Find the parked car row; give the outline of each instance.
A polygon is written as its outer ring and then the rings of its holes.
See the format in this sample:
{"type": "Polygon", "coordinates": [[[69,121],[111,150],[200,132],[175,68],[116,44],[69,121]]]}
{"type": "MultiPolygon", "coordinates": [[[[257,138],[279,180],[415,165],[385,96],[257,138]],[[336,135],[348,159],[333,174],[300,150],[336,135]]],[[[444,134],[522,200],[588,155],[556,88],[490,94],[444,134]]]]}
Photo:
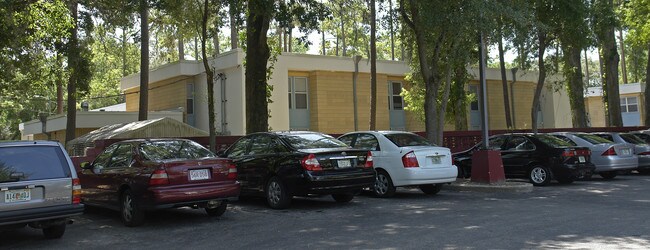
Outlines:
{"type": "MultiPolygon", "coordinates": [[[[309,197],[329,195],[338,203],[350,202],[362,189],[370,189],[375,197],[392,197],[398,187],[418,187],[424,194],[433,195],[440,191],[443,184],[454,182],[458,176],[467,177],[471,176],[472,154],[483,147],[480,143],[465,151],[454,154],[447,148],[438,146],[413,133],[394,131],[362,131],[347,133],[337,138],[317,132],[292,131],[255,133],[242,137],[227,149],[216,154],[194,141],[182,139],[134,139],[117,142],[108,146],[91,162],[82,162],[77,169],[58,142],[0,142],[0,229],[29,226],[42,229],[46,238],[59,238],[64,234],[66,224],[73,222],[68,217],[82,214],[85,205],[109,208],[120,212],[123,223],[127,226],[138,226],[144,222],[147,211],[180,207],[203,208],[209,216],[220,216],[226,212],[228,204],[242,196],[260,196],[272,209],[283,209],[289,207],[294,196],[309,197]]],[[[596,173],[607,179],[615,178],[619,171],[635,169],[645,173],[650,166],[650,147],[637,137],[627,133],[572,133],[526,134],[499,134],[489,138],[487,148],[500,151],[506,176],[526,177],[535,185],[545,185],[554,179],[561,183],[570,183],[581,178],[589,178],[596,173]]]]}
{"type": "MultiPolygon", "coordinates": [[[[547,184],[554,179],[561,183],[571,183],[578,179],[588,179],[594,174],[598,174],[605,179],[615,178],[621,171],[637,170],[642,173],[650,173],[650,145],[632,133],[610,133],[557,132],[545,134],[509,134],[495,135],[489,138],[488,149],[500,151],[506,177],[527,177],[534,185],[542,186],[547,184]]],[[[472,164],[471,160],[473,153],[483,147],[481,142],[468,150],[454,154],[454,160],[459,169],[459,177],[467,178],[471,176],[472,164]]],[[[646,133],[636,132],[640,134],[646,133]]]]}

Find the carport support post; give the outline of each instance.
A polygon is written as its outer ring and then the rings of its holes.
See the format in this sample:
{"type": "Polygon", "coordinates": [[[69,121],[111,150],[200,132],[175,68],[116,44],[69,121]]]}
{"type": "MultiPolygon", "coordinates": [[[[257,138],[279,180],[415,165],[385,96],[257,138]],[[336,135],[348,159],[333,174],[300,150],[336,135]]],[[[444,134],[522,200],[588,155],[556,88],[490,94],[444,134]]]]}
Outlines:
{"type": "Polygon", "coordinates": [[[485,73],[486,69],[485,60],[486,62],[486,49],[484,41],[484,35],[481,31],[479,39],[479,46],[480,60],[479,64],[480,68],[480,100],[479,105],[481,112],[482,136],[482,146],[480,150],[474,152],[472,156],[472,163],[471,178],[472,182],[491,183],[489,184],[500,183],[504,183],[505,181],[502,159],[499,151],[491,150],[489,149],[488,130],[488,123],[487,119],[488,115],[487,105],[486,88],[487,90],[485,73]]]}
{"type": "Polygon", "coordinates": [[[358,55],[354,55],[356,56],[353,56],[353,61],[355,66],[355,70],[353,76],[353,99],[354,119],[354,131],[358,131],[358,121],[357,100],[357,92],[356,94],[357,81],[359,70],[358,65],[362,57],[358,55]]]}

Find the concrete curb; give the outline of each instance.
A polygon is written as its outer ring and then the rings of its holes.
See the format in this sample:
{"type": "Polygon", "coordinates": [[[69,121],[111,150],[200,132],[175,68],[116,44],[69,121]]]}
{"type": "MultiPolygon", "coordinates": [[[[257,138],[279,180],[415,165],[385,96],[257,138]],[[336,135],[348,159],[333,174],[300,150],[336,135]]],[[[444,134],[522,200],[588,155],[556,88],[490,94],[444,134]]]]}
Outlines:
{"type": "Polygon", "coordinates": [[[524,182],[518,181],[507,181],[504,183],[495,184],[491,184],[471,182],[470,180],[462,179],[457,179],[457,181],[448,185],[443,186],[443,190],[458,191],[481,192],[492,193],[503,192],[526,193],[533,191],[534,187],[531,183],[524,182]]]}

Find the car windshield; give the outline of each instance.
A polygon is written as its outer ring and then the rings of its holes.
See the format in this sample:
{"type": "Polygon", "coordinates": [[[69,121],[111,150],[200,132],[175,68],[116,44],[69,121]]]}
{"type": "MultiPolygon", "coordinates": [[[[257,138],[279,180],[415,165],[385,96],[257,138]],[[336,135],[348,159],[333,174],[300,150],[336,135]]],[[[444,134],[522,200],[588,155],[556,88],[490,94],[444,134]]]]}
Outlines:
{"type": "Polygon", "coordinates": [[[174,159],[198,159],[210,157],[215,157],[215,155],[207,149],[194,141],[174,140],[167,140],[163,141],[149,141],[140,145],[140,152],[145,159],[154,161],[174,159]]]}
{"type": "Polygon", "coordinates": [[[608,143],[612,143],[612,141],[606,139],[595,135],[589,134],[575,134],[575,136],[584,140],[592,144],[599,144],[608,143]]]}
{"type": "Polygon", "coordinates": [[[573,146],[572,144],[565,141],[557,137],[549,135],[542,134],[538,134],[533,136],[545,144],[555,148],[560,147],[569,147],[573,146]]]}
{"type": "Polygon", "coordinates": [[[436,146],[435,144],[430,142],[424,138],[420,136],[415,134],[405,133],[395,133],[391,134],[385,134],[385,137],[388,139],[397,146],[399,147],[418,146],[436,146]]]}
{"type": "Polygon", "coordinates": [[[17,146],[15,147],[0,147],[0,182],[6,182],[30,180],[36,180],[71,177],[67,160],[61,149],[53,146],[17,146]]]}
{"type": "Polygon", "coordinates": [[[646,144],[646,142],[634,135],[625,133],[620,133],[622,134],[619,134],[621,138],[623,138],[626,142],[638,145],[646,144]]]}
{"type": "Polygon", "coordinates": [[[331,136],[323,134],[317,133],[306,133],[304,134],[289,134],[281,135],[280,137],[293,147],[297,149],[304,149],[327,148],[347,148],[348,146],[344,143],[338,140],[331,136]]]}

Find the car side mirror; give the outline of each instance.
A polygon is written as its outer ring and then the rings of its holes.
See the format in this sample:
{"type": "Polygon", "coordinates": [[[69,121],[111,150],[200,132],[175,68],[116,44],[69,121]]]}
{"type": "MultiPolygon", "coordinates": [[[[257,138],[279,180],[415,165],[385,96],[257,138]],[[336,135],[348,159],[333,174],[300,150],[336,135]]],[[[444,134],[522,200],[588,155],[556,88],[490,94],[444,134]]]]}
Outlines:
{"type": "Polygon", "coordinates": [[[92,164],[89,162],[82,162],[80,165],[81,169],[92,169],[92,164]]]}

